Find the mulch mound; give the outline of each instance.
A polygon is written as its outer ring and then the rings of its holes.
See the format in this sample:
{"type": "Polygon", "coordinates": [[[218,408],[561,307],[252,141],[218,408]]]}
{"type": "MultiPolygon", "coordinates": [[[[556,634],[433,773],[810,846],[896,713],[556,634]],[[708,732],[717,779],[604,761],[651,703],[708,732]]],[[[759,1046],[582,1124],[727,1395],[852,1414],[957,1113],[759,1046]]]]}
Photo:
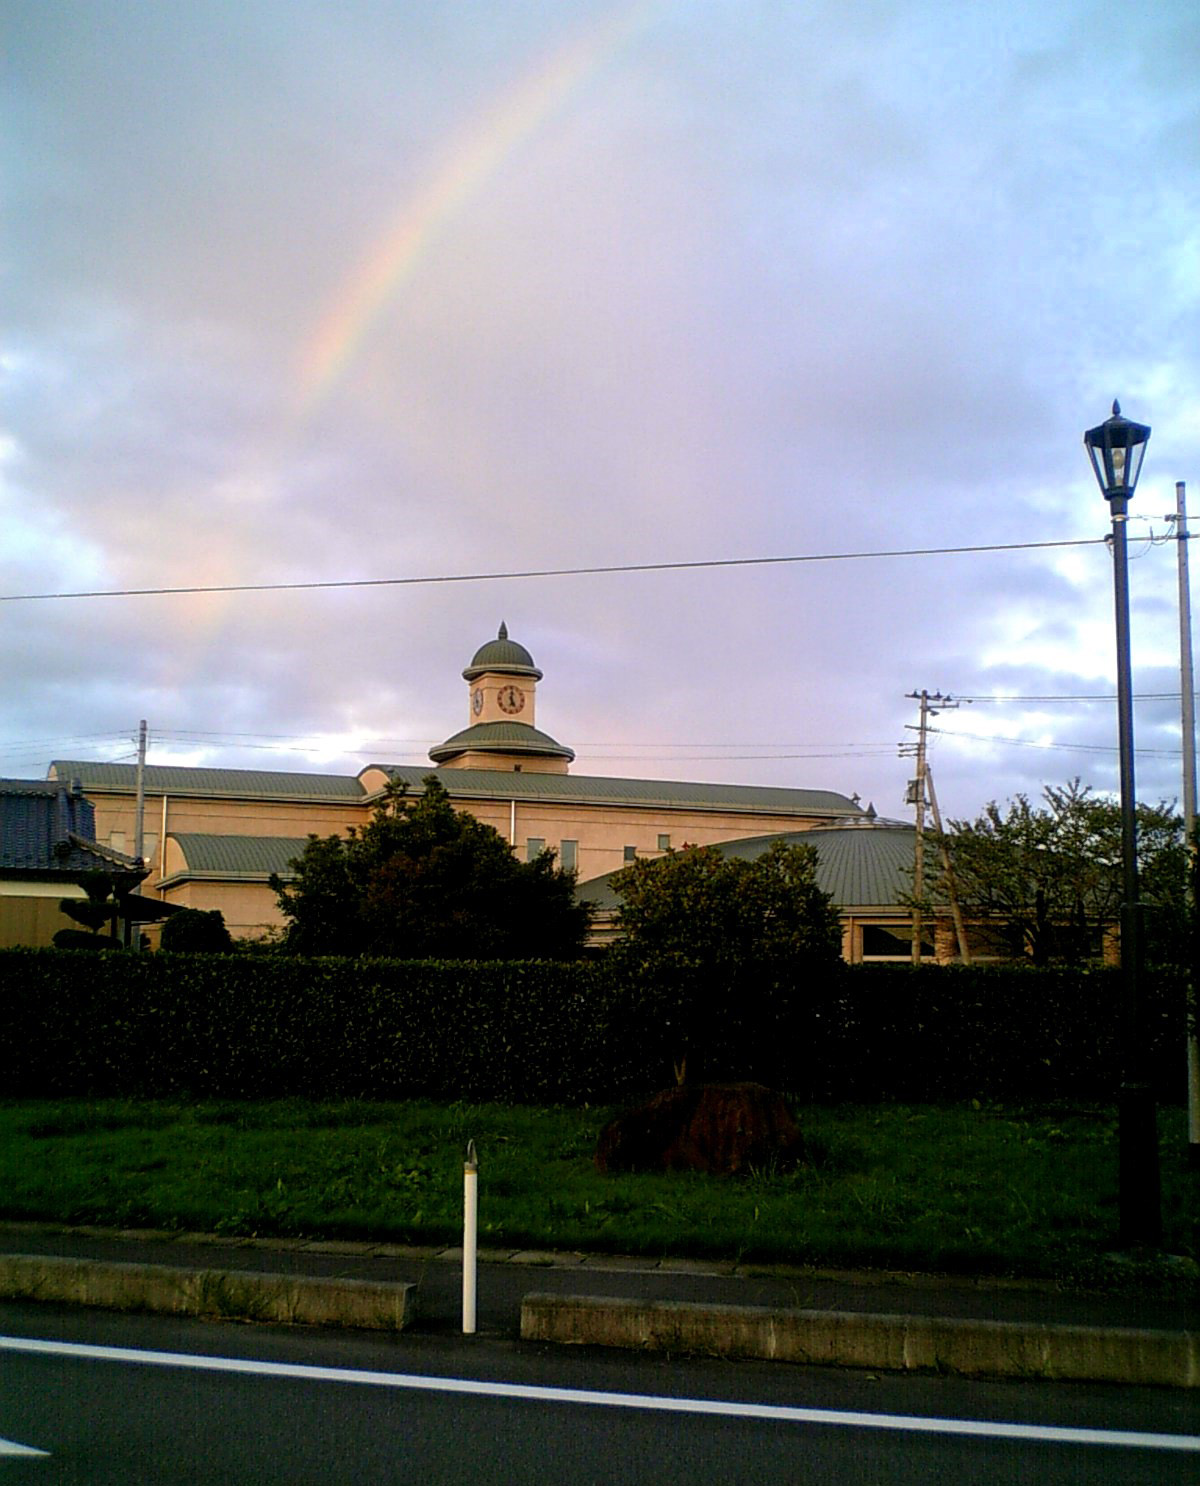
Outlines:
{"type": "Polygon", "coordinates": [[[682,1086],[659,1093],[643,1105],[619,1115],[602,1130],[593,1161],[601,1172],[692,1170],[730,1176],[756,1168],[791,1169],[804,1161],[803,1137],[781,1095],[757,1083],[682,1086]]]}

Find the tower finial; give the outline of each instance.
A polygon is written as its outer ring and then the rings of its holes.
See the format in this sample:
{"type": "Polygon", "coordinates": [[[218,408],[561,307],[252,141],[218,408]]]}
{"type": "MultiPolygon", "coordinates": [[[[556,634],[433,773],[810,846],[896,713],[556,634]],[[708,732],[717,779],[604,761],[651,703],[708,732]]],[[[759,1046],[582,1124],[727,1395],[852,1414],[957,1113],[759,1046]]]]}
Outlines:
{"type": "Polygon", "coordinates": [[[506,623],[501,621],[498,633],[498,640],[508,640],[508,633],[506,623]]]}
{"type": "Polygon", "coordinates": [[[1114,398],[1112,409],[1112,416],[1121,416],[1120,404],[1118,400],[1114,398]]]}

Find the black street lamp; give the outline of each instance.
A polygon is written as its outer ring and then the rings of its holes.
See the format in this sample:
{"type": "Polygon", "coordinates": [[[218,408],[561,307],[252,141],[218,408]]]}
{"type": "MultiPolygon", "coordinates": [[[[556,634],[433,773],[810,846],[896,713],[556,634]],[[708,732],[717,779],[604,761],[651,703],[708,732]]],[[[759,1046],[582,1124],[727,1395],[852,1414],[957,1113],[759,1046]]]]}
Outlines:
{"type": "Polygon", "coordinates": [[[1127,543],[1128,500],[1133,496],[1151,429],[1124,418],[1114,400],[1112,417],[1083,436],[1098,482],[1111,510],[1117,652],[1117,693],[1119,736],[1123,892],[1120,914],[1120,956],[1123,990],[1123,1067],[1118,1109],[1119,1171],[1119,1211],[1121,1242],[1125,1247],[1158,1246],[1162,1238],[1161,1196],[1156,1107],[1149,1074],[1140,981],[1142,942],[1137,855],[1127,543]]]}

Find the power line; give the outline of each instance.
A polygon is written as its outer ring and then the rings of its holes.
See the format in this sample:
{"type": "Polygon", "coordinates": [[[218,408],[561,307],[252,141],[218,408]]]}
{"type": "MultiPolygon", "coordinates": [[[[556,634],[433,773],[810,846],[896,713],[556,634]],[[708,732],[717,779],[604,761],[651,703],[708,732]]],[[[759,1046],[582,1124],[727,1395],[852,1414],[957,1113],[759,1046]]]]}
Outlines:
{"type": "Polygon", "coordinates": [[[452,584],[548,578],[570,577],[782,565],[874,559],[974,554],[1104,545],[1105,538],[1079,539],[934,548],[885,550],[614,565],[569,568],[347,580],[212,585],[50,592],[0,595],[0,603],[90,599],[310,591],[452,584]]]}
{"type": "MultiPolygon", "coordinates": [[[[959,700],[972,703],[1006,704],[1095,702],[1116,703],[1116,693],[1108,694],[1011,695],[967,695],[958,693],[959,700]]],[[[1139,693],[1132,698],[1136,701],[1179,701],[1181,692],[1176,692],[1139,693]]]]}
{"type": "MultiPolygon", "coordinates": [[[[895,747],[885,744],[846,744],[842,745],[800,744],[787,745],[757,744],[740,745],[669,743],[630,743],[627,748],[656,748],[656,753],[625,752],[622,745],[575,743],[577,754],[589,756],[599,763],[628,762],[666,763],[677,759],[686,762],[806,760],[840,758],[890,757],[895,747]],[[712,750],[739,746],[761,750],[751,753],[710,751],[700,754],[682,751],[697,747],[712,750]],[[801,751],[762,751],[783,748],[801,751]]],[[[181,745],[191,743],[203,748],[225,745],[240,751],[250,751],[370,758],[393,750],[419,759],[425,747],[440,740],[433,738],[418,740],[375,740],[363,746],[343,746],[326,741],[303,742],[301,735],[292,735],[292,742],[262,742],[235,741],[215,734],[190,734],[157,729],[154,736],[159,744],[181,745]]]]}
{"type": "MultiPolygon", "coordinates": [[[[676,751],[686,749],[802,749],[806,748],[890,750],[891,745],[876,741],[823,740],[783,742],[779,740],[760,741],[752,740],[699,741],[635,739],[622,741],[583,740],[578,746],[594,751],[656,748],[676,751]]],[[[307,734],[280,734],[256,732],[218,732],[157,727],[154,732],[157,739],[200,743],[212,741],[240,746],[243,739],[275,740],[287,743],[304,743],[309,747],[321,746],[321,741],[335,741],[338,735],[307,734]]],[[[375,748],[386,746],[426,746],[441,741],[441,734],[416,737],[377,737],[364,739],[365,744],[375,748]]]]}
{"type": "MultiPolygon", "coordinates": [[[[1046,742],[967,732],[932,727],[928,730],[949,738],[994,743],[1028,748],[1102,754],[1114,754],[1118,752],[1117,745],[1046,742]]],[[[1138,748],[1137,753],[1147,756],[1171,758],[1179,757],[1181,750],[1138,748]]]]}
{"type": "Polygon", "coordinates": [[[31,756],[43,754],[48,749],[57,751],[68,745],[87,743],[94,745],[104,740],[119,741],[128,741],[128,734],[115,732],[107,734],[88,734],[69,737],[27,740],[17,740],[0,743],[0,757],[9,758],[15,756],[31,756]]]}

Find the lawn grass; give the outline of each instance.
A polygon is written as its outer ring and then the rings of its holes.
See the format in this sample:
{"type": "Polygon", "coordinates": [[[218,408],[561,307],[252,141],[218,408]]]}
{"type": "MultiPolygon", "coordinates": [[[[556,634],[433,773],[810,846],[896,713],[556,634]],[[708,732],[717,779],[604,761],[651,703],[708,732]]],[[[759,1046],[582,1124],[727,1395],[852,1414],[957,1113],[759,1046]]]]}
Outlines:
{"type": "MultiPolygon", "coordinates": [[[[475,1140],[480,1160],[480,1243],[486,1246],[570,1249],[811,1264],[1088,1279],[1117,1240],[1115,1115],[1112,1111],[958,1106],[801,1107],[797,1112],[812,1159],[795,1173],[761,1171],[736,1180],[687,1174],[602,1176],[590,1159],[607,1109],[424,1103],[237,1103],[31,1101],[0,1104],[0,1217],[222,1233],[454,1243],[461,1235],[462,1158],[468,1138],[475,1140]]],[[[1161,1115],[1167,1248],[1199,1258],[1200,1179],[1183,1169],[1183,1112],[1169,1109],[1161,1115]]]]}

